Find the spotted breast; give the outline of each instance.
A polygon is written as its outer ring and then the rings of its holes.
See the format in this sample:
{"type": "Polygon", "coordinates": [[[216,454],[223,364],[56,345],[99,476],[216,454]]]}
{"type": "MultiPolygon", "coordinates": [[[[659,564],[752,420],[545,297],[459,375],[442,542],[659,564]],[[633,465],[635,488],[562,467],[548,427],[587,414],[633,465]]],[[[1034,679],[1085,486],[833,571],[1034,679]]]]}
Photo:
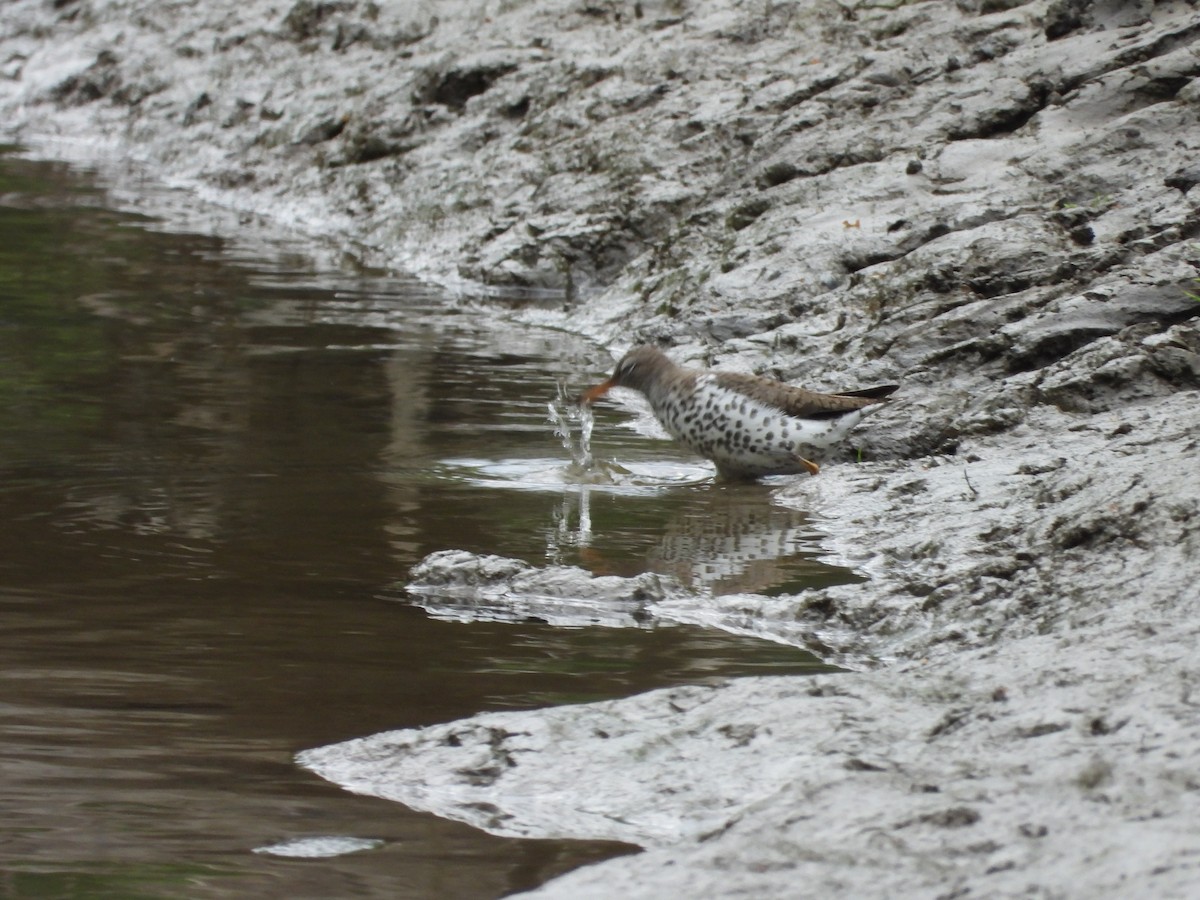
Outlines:
{"type": "Polygon", "coordinates": [[[658,420],[676,440],[715,464],[720,476],[727,479],[750,479],[768,475],[819,472],[819,466],[809,458],[840,441],[866,416],[898,388],[894,385],[828,394],[810,391],[762,377],[735,373],[704,372],[678,366],[655,347],[644,346],[633,349],[619,361],[611,378],[580,395],[580,402],[591,403],[615,387],[631,388],[644,394],[658,420]]]}

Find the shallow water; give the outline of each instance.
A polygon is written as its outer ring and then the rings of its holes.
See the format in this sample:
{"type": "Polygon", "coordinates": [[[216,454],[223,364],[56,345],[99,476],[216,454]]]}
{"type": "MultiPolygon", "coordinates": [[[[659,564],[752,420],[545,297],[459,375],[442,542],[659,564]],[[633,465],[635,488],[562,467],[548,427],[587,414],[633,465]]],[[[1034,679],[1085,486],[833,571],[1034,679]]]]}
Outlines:
{"type": "Polygon", "coordinates": [[[0,159],[0,754],[0,893],[15,896],[290,896],[495,897],[623,849],[583,842],[503,840],[382,801],[350,795],[298,768],[293,754],[306,748],[388,729],[445,721],[485,710],[602,699],[667,685],[742,674],[815,671],[824,667],[799,650],[695,628],[602,629],[440,621],[409,603],[403,588],[410,566],[432,551],[453,548],[621,574],[660,570],[704,590],[778,592],[848,577],[812,560],[814,534],[800,514],[772,505],[762,486],[714,486],[708,467],[623,425],[629,416],[609,408],[598,414],[591,467],[576,464],[553,430],[547,407],[566,383],[576,390],[609,366],[608,356],[578,337],[501,322],[495,311],[381,274],[319,271],[286,243],[228,244],[106,208],[106,195],[82,173],[10,157],[0,159]]]}

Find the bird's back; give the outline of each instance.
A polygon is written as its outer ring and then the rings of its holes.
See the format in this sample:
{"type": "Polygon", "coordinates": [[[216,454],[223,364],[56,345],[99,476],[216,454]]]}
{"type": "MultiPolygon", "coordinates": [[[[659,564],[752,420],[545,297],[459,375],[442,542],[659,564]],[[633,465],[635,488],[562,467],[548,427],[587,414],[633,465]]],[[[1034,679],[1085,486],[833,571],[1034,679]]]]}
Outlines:
{"type": "Polygon", "coordinates": [[[721,373],[715,376],[722,386],[762,404],[777,409],[786,415],[800,419],[815,418],[833,418],[878,403],[898,389],[898,385],[888,385],[854,391],[831,393],[820,393],[757,376],[737,373],[721,373]]]}

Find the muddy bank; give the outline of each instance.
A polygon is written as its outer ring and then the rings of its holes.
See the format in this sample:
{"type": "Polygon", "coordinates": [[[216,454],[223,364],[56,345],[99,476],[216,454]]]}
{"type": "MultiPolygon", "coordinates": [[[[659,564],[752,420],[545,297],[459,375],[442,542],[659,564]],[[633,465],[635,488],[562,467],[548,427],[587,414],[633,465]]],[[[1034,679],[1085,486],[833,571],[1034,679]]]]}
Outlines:
{"type": "MultiPolygon", "coordinates": [[[[743,679],[724,687],[664,690],[623,701],[529,713],[494,714],[416,731],[387,733],[305,753],[301,762],[354,791],[398,800],[502,834],[591,836],[641,843],[648,853],[573,873],[537,892],[544,896],[793,895],[799,882],[807,892],[871,896],[926,896],[965,891],[993,896],[1109,896],[1130,889],[1158,896],[1187,896],[1198,880],[1194,800],[1200,763],[1200,675],[1194,650],[1200,635],[1200,594],[1191,582],[1200,553],[1199,506],[1192,460],[1200,447],[1200,409],[1192,394],[1067,424],[1045,410],[1034,421],[1061,436],[1051,448],[1031,426],[1017,442],[991,436],[966,442],[961,458],[931,464],[869,463],[836,477],[802,480],[783,497],[823,513],[833,549],[847,561],[869,557],[872,582],[808,592],[783,603],[762,597],[645,596],[645,584],[601,578],[590,591],[617,606],[640,594],[651,612],[704,609],[712,622],[732,627],[747,621],[876,671],[811,679],[743,679]],[[939,528],[897,528],[898,522],[940,522],[939,528]]],[[[505,583],[519,597],[548,592],[523,572],[505,583]]]]}
{"type": "Polygon", "coordinates": [[[872,578],[774,601],[752,595],[681,600],[725,627],[749,627],[853,661],[858,673],[814,680],[759,679],[532,714],[491,716],[381,739],[387,745],[343,748],[334,778],[505,833],[595,836],[643,842],[651,851],[577,872],[541,889],[545,896],[784,895],[796,889],[865,895],[1146,893],[1183,897],[1200,877],[1200,715],[1195,697],[1200,501],[1196,464],[1200,401],[1200,9],[1188,2],[820,3],[429,3],[218,3],[184,8],[139,2],[46,4],[8,3],[0,30],[0,105],[8,134],[44,152],[150,173],[219,208],[305,232],[366,262],[403,266],[444,282],[554,291],[562,304],[525,313],[612,344],[658,340],[680,361],[715,363],[829,388],[899,380],[904,389],[816,479],[795,479],[778,497],[822,515],[831,553],[872,578]]]}

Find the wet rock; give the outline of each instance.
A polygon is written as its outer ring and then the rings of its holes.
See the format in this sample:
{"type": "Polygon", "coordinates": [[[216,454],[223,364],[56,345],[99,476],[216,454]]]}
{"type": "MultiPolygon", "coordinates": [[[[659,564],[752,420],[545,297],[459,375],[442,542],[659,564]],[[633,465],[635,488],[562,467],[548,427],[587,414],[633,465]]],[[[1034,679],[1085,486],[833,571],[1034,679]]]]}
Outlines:
{"type": "Polygon", "coordinates": [[[257,105],[250,101],[240,98],[235,101],[235,105],[233,111],[221,122],[221,127],[226,128],[233,128],[241,125],[251,118],[257,105]]]}
{"type": "Polygon", "coordinates": [[[370,31],[364,24],[339,22],[336,26],[331,46],[333,52],[340,52],[345,50],[356,43],[369,40],[372,36],[370,31]]]}
{"type": "Polygon", "coordinates": [[[323,118],[305,129],[297,139],[297,144],[308,145],[313,145],[329,141],[341,135],[349,121],[349,117],[345,116],[323,118]]]}
{"type": "Polygon", "coordinates": [[[380,119],[359,118],[344,131],[342,154],[335,162],[345,165],[368,163],[391,157],[402,156],[421,146],[427,139],[422,118],[414,113],[399,121],[391,121],[380,119]]]}
{"type": "Polygon", "coordinates": [[[404,154],[413,148],[417,144],[403,141],[391,140],[381,135],[372,133],[357,133],[347,144],[345,154],[343,158],[345,163],[350,164],[366,163],[385,158],[404,154]]]}
{"type": "Polygon", "coordinates": [[[206,92],[202,92],[185,108],[182,118],[182,126],[189,127],[197,122],[201,111],[211,106],[213,101],[210,95],[206,92]]]}
{"type": "Polygon", "coordinates": [[[747,227],[769,210],[771,205],[769,201],[762,198],[753,198],[742,203],[729,212],[726,218],[726,225],[731,229],[737,231],[747,227]]]}
{"type": "Polygon", "coordinates": [[[1050,40],[1055,40],[1062,37],[1083,26],[1084,22],[1084,13],[1091,4],[1091,0],[1055,0],[1049,6],[1046,12],[1044,26],[1045,35],[1050,40]]]}
{"type": "Polygon", "coordinates": [[[505,53],[497,54],[493,53],[459,60],[452,63],[437,66],[425,72],[413,95],[415,102],[439,104],[455,111],[462,111],[468,100],[489,90],[495,82],[517,69],[520,63],[510,54],[505,53]]]}
{"type": "Polygon", "coordinates": [[[1136,0],[1130,3],[1119,0],[1055,0],[1048,6],[1045,17],[1045,34],[1052,41],[1081,28],[1121,28],[1134,27],[1146,24],[1150,19],[1154,4],[1152,0],[1136,0]]]}
{"type": "Polygon", "coordinates": [[[51,99],[63,105],[81,105],[91,103],[115,93],[122,83],[117,57],[112,51],[103,50],[97,56],[92,64],[82,72],[69,76],[54,86],[50,92],[51,99]]]}
{"type": "Polygon", "coordinates": [[[283,22],[284,31],[292,40],[299,41],[307,40],[317,35],[323,23],[332,15],[352,8],[353,4],[339,0],[326,0],[326,2],[315,2],[315,0],[298,0],[285,15],[283,22]]]}
{"type": "Polygon", "coordinates": [[[428,556],[413,568],[406,590],[432,615],[453,620],[526,621],[534,620],[569,626],[597,625],[643,627],[655,620],[654,606],[683,592],[681,587],[671,579],[647,573],[633,578],[591,575],[582,569],[567,567],[536,568],[516,560],[492,556],[478,556],[462,551],[441,551],[428,556]]]}
{"type": "Polygon", "coordinates": [[[1180,389],[1187,390],[1200,387],[1197,377],[1199,357],[1185,345],[1162,339],[1160,331],[1145,338],[1140,329],[1133,328],[1113,338],[1097,341],[1039,373],[1036,379],[1036,398],[1065,410],[1081,412],[1094,412],[1121,407],[1132,402],[1142,402],[1151,397],[1168,395],[1180,389]]]}
{"type": "Polygon", "coordinates": [[[703,332],[719,343],[725,343],[736,338],[762,333],[782,324],[787,318],[778,314],[773,316],[765,313],[756,315],[732,314],[710,318],[702,326],[703,332]]]}
{"type": "Polygon", "coordinates": [[[981,817],[979,811],[966,807],[955,807],[922,815],[917,821],[922,824],[927,824],[942,828],[961,828],[970,826],[978,823],[981,817]]]}
{"type": "Polygon", "coordinates": [[[1180,168],[1164,179],[1164,184],[1168,187],[1174,188],[1186,195],[1200,180],[1200,165],[1180,168]]]}
{"type": "Polygon", "coordinates": [[[758,186],[763,189],[777,186],[789,182],[801,174],[800,169],[793,163],[786,161],[777,161],[765,167],[757,179],[758,186]]]}

